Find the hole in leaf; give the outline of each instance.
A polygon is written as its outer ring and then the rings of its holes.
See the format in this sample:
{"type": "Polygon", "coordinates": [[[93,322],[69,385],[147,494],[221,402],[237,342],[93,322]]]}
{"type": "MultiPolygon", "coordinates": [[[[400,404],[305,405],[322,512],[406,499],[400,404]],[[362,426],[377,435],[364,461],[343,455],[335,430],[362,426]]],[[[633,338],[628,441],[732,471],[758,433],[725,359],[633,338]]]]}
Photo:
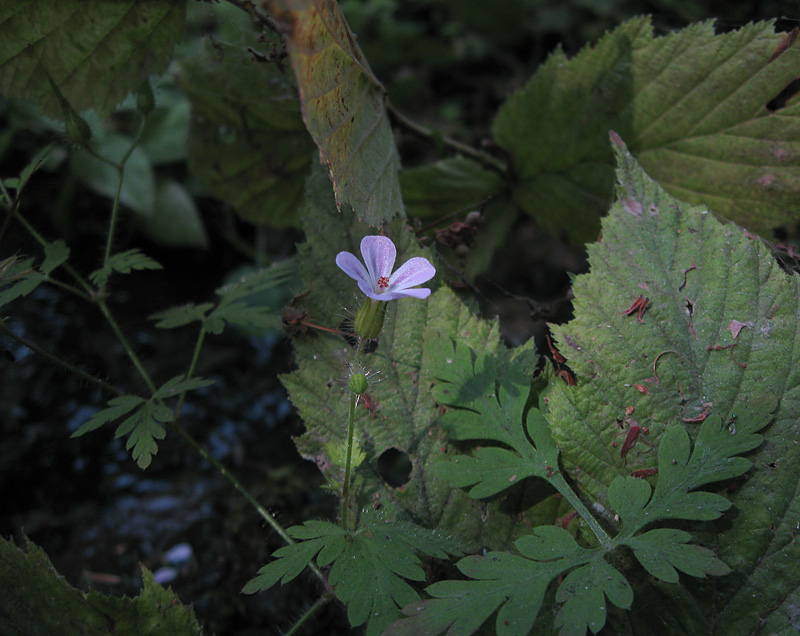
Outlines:
{"type": "Polygon", "coordinates": [[[407,453],[396,448],[390,448],[381,454],[377,461],[377,469],[379,474],[388,485],[393,488],[398,488],[408,483],[413,467],[410,457],[407,453]]]}
{"type": "Polygon", "coordinates": [[[789,83],[783,90],[766,104],[766,109],[771,112],[775,112],[785,107],[790,99],[800,92],[800,78],[798,78],[789,83]]]}

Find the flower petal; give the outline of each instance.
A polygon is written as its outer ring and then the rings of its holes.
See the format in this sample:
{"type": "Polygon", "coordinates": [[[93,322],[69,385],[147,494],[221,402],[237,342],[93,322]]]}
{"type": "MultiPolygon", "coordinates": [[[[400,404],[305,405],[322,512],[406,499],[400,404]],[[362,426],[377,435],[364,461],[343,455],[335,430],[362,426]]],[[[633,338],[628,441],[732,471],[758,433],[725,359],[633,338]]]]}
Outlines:
{"type": "Polygon", "coordinates": [[[365,262],[367,271],[369,272],[371,285],[374,291],[378,291],[377,282],[382,277],[390,277],[396,257],[396,249],[392,241],[388,237],[380,236],[365,236],[361,242],[361,252],[365,262]]]}
{"type": "Polygon", "coordinates": [[[431,290],[427,288],[414,288],[410,289],[390,291],[384,293],[379,296],[370,296],[378,300],[382,300],[386,301],[398,299],[404,297],[413,297],[421,299],[427,298],[431,294],[431,290]]]}
{"type": "Polygon", "coordinates": [[[363,282],[370,286],[370,280],[369,275],[366,269],[356,256],[349,252],[344,251],[337,254],[335,261],[337,266],[350,277],[360,283],[363,282]]]}
{"type": "Polygon", "coordinates": [[[428,260],[422,257],[415,257],[410,259],[398,268],[390,278],[389,285],[387,292],[391,292],[403,290],[426,282],[432,278],[435,274],[436,270],[428,260]]]}

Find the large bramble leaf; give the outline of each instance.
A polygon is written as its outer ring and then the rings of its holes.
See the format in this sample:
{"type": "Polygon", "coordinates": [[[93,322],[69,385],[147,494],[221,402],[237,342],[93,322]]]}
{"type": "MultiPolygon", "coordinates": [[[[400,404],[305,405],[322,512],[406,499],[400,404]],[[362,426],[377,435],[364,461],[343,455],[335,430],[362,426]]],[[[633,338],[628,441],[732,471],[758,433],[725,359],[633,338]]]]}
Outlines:
{"type": "Polygon", "coordinates": [[[800,104],[795,98],[782,106],[772,102],[797,76],[800,48],[787,33],[775,33],[773,22],[751,23],[732,33],[715,34],[713,22],[698,23],[678,32],[659,37],[654,36],[649,17],[630,20],[570,60],[558,50],[537,71],[528,84],[509,99],[500,110],[494,125],[495,140],[510,153],[519,180],[514,187],[514,200],[549,229],[566,232],[574,241],[594,240],[599,230],[599,219],[610,202],[613,184],[613,159],[606,140],[611,128],[622,136],[647,173],[673,195],[691,203],[707,205],[716,212],[769,237],[774,227],[800,218],[800,126],[800,104]]]}
{"type": "MultiPolygon", "coordinates": [[[[794,532],[798,470],[794,461],[800,397],[800,309],[797,277],[783,271],[760,239],[732,224],[722,225],[709,210],[677,201],[647,177],[617,136],[612,136],[619,163],[618,199],[604,223],[602,241],[589,247],[591,273],[575,278],[575,320],[552,330],[577,379],[577,387],[555,384],[547,395],[548,418],[565,467],[588,497],[617,510],[622,523],[620,537],[650,572],[668,581],[673,576],[669,564],[690,574],[693,557],[699,571],[712,575],[725,570],[724,562],[737,573],[686,595],[677,588],[663,588],[673,604],[662,598],[666,613],[676,608],[677,629],[691,629],[692,617],[715,612],[715,633],[747,633],[766,611],[771,625],[787,625],[795,593],[780,564],[800,557],[793,543],[784,540],[794,532]],[[726,498],[737,508],[732,521],[702,536],[715,545],[719,560],[673,536],[666,561],[654,565],[651,530],[630,540],[628,527],[642,527],[650,515],[712,520],[730,506],[726,498]],[[700,486],[738,477],[752,465],[743,486],[724,494],[693,491],[700,486]],[[621,439],[634,423],[649,430],[623,456],[621,439]],[[646,482],[618,476],[658,466],[654,492],[646,482]]],[[[649,624],[643,619],[632,633],[646,633],[649,624]]]]}
{"type": "Polygon", "coordinates": [[[252,222],[280,227],[299,225],[298,210],[301,202],[305,178],[314,155],[314,145],[304,126],[295,88],[288,82],[276,65],[258,63],[247,50],[207,39],[197,55],[181,62],[178,78],[179,84],[191,100],[193,109],[189,134],[189,156],[191,169],[198,174],[215,195],[231,203],[239,215],[252,222]]]}
{"type": "Polygon", "coordinates": [[[9,0],[0,9],[0,30],[4,35],[0,44],[0,93],[34,100],[45,113],[53,117],[61,117],[59,102],[48,80],[52,78],[72,108],[78,111],[94,109],[105,118],[130,91],[136,90],[149,75],[164,69],[182,32],[186,7],[186,0],[119,0],[112,2],[101,0],[9,0]]]}
{"type": "MultiPolygon", "coordinates": [[[[500,345],[497,322],[482,321],[448,289],[439,288],[426,300],[406,298],[390,302],[376,351],[361,356],[361,366],[372,375],[367,392],[372,410],[358,406],[355,423],[356,437],[368,457],[355,472],[357,497],[361,507],[379,503],[403,509],[421,526],[446,530],[464,542],[463,549],[506,546],[523,529],[522,514],[514,507],[527,491],[521,485],[501,508],[500,502],[479,503],[435,476],[431,468],[453,451],[440,424],[442,408],[429,389],[433,379],[431,366],[440,362],[442,351],[432,344],[457,337],[478,352],[497,353],[501,367],[514,356],[530,374],[536,366],[531,343],[512,354],[500,345]],[[400,487],[392,487],[381,474],[380,458],[387,452],[406,454],[412,466],[408,481],[400,487]]],[[[306,432],[295,440],[302,455],[316,462],[331,483],[341,484],[343,470],[332,461],[331,445],[344,446],[350,399],[345,389],[349,363],[353,361],[355,351],[340,335],[311,330],[293,339],[298,370],[281,378],[306,425],[306,432]]],[[[305,215],[307,243],[300,246],[300,260],[308,291],[296,305],[296,310],[306,312],[308,322],[335,330],[346,315],[353,316],[363,298],[353,281],[334,265],[336,254],[343,249],[355,253],[366,229],[349,214],[337,212],[326,176],[318,171],[310,177],[305,215]]],[[[412,256],[431,255],[417,246],[407,229],[395,229],[390,233],[398,247],[397,265],[412,256]]],[[[539,509],[528,511],[529,521],[540,514],[552,521],[557,514],[558,502],[549,498],[539,509]]]]}
{"type": "Polygon", "coordinates": [[[320,162],[329,170],[335,193],[337,208],[351,207],[363,222],[376,226],[398,215],[405,217],[398,175],[400,164],[385,106],[385,90],[372,72],[335,0],[271,0],[267,3],[284,30],[287,46],[299,89],[304,121],[320,151],[320,162]]]}
{"type": "Polygon", "coordinates": [[[199,636],[203,633],[191,608],[183,605],[174,593],[161,587],[146,568],[141,568],[144,586],[140,595],[134,598],[121,598],[103,595],[95,591],[85,593],[71,586],[57,573],[43,550],[28,540],[25,553],[10,542],[0,538],[0,596],[4,599],[0,606],[0,632],[5,636],[23,636],[53,634],[61,636],[91,636],[109,633],[109,626],[113,624],[113,633],[118,636],[199,636]]]}

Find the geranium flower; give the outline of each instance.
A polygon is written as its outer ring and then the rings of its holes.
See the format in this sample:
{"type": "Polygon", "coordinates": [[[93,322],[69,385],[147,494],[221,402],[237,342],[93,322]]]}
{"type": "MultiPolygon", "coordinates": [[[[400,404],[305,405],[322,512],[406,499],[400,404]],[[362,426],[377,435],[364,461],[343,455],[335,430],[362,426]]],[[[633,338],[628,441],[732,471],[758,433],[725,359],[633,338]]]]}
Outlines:
{"type": "Polygon", "coordinates": [[[428,260],[422,257],[414,257],[405,262],[393,273],[392,272],[396,257],[396,249],[391,239],[383,236],[367,236],[362,239],[360,246],[365,265],[352,253],[344,251],[339,253],[336,258],[336,265],[357,282],[360,289],[370,298],[376,301],[387,301],[409,296],[421,299],[427,298],[432,291],[427,288],[415,288],[415,286],[427,282],[435,275],[436,270],[428,260]]]}

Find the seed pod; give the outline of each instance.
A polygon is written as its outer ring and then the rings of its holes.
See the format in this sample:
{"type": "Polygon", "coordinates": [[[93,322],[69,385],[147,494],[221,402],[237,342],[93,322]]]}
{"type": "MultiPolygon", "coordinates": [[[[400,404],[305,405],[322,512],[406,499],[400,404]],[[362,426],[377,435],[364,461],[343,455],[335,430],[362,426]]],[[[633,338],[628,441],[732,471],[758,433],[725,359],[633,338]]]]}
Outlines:
{"type": "Polygon", "coordinates": [[[349,383],[349,387],[352,392],[358,395],[362,395],[366,392],[368,387],[368,383],[366,377],[363,373],[353,373],[350,377],[349,383]]]}

